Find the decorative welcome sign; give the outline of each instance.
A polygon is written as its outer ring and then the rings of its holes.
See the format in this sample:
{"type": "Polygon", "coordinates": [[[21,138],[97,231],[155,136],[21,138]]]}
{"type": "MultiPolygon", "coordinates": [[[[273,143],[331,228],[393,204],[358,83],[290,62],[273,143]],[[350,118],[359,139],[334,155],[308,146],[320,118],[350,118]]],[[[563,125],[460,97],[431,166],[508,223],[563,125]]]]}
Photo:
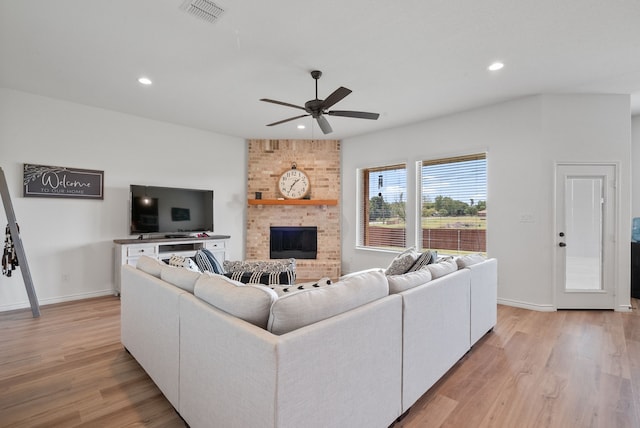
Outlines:
{"type": "Polygon", "coordinates": [[[23,177],[24,193],[24,197],[53,197],[76,198],[103,199],[104,177],[103,171],[28,164],[24,164],[24,173],[23,177]]]}

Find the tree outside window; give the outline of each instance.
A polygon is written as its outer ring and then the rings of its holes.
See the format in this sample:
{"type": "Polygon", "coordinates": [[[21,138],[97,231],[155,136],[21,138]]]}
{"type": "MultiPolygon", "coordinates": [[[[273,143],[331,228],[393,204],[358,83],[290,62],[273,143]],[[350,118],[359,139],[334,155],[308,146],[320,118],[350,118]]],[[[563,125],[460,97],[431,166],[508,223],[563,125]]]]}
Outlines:
{"type": "Polygon", "coordinates": [[[363,190],[361,197],[361,205],[359,246],[393,249],[404,249],[406,245],[406,165],[402,164],[372,168],[360,169],[360,178],[363,190]]]}

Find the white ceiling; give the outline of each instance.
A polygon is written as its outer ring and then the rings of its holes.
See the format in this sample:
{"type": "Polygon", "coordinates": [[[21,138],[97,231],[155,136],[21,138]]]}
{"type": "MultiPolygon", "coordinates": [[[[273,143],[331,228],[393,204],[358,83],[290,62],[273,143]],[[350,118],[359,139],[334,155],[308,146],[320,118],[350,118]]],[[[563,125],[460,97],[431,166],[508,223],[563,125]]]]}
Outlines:
{"type": "Polygon", "coordinates": [[[380,112],[378,121],[334,117],[327,118],[335,131],[325,137],[338,139],[402,125],[523,96],[541,93],[603,93],[632,94],[632,113],[640,114],[640,0],[405,0],[393,2],[374,0],[215,0],[226,12],[212,25],[181,10],[182,0],[0,0],[0,86],[244,138],[325,138],[309,117],[270,128],[264,124],[305,113],[296,109],[260,102],[259,98],[271,98],[299,105],[315,97],[311,69],[323,70],[318,96],[323,99],[341,85],[354,91],[333,109],[380,112]],[[486,68],[494,59],[505,62],[505,69],[491,74],[486,68]],[[142,74],[151,78],[155,84],[145,88],[136,81],[142,74]],[[308,125],[304,131],[296,128],[298,122],[308,125]]]}

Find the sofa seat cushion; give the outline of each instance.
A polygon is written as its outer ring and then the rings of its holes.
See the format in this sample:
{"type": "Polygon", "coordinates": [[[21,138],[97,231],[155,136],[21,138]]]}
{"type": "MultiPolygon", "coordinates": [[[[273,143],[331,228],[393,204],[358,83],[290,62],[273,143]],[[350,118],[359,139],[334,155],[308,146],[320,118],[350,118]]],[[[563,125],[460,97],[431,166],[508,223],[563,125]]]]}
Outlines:
{"type": "Polygon", "coordinates": [[[350,276],[335,283],[323,287],[306,289],[292,294],[282,296],[275,301],[271,307],[267,329],[274,334],[280,335],[348,311],[381,298],[387,296],[389,291],[387,279],[382,271],[373,271],[350,276]]]}
{"type": "Polygon", "coordinates": [[[414,271],[399,275],[391,275],[387,276],[389,284],[389,294],[395,294],[413,288],[431,281],[432,277],[431,271],[425,267],[424,268],[414,271]]]}
{"type": "Polygon", "coordinates": [[[161,268],[161,273],[160,278],[165,281],[188,292],[193,293],[195,284],[202,274],[198,272],[186,268],[166,265],[161,268]]]}
{"type": "Polygon", "coordinates": [[[161,274],[161,270],[163,266],[167,266],[167,264],[157,259],[144,255],[139,257],[136,264],[136,268],[146,273],[156,277],[156,278],[160,278],[161,274]]]}
{"type": "Polygon", "coordinates": [[[436,263],[430,264],[426,267],[431,273],[432,279],[436,279],[458,270],[458,266],[455,259],[451,258],[443,258],[436,263]]]}
{"type": "Polygon", "coordinates": [[[194,295],[213,306],[229,314],[262,328],[266,328],[269,317],[269,310],[278,295],[272,290],[262,285],[244,284],[230,279],[222,275],[205,272],[195,284],[194,295]]]}
{"type": "Polygon", "coordinates": [[[456,263],[460,269],[480,263],[486,261],[486,257],[481,254],[468,254],[470,255],[461,256],[456,258],[456,263]]]}

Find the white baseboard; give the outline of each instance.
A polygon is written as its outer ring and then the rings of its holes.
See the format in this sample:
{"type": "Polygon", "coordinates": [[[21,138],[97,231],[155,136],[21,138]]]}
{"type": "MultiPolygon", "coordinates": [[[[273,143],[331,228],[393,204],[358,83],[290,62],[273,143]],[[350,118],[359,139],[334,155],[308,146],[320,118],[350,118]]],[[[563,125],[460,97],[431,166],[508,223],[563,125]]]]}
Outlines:
{"type": "MultiPolygon", "coordinates": [[[[103,290],[85,293],[81,293],[44,299],[38,299],[40,306],[71,301],[91,298],[96,297],[100,297],[108,295],[114,295],[115,293],[113,289],[106,289],[108,290],[103,290]]],[[[28,300],[8,305],[0,305],[0,312],[8,311],[26,308],[30,308],[30,304],[28,300]]]]}
{"type": "MultiPolygon", "coordinates": [[[[545,305],[533,304],[525,302],[514,300],[508,299],[504,299],[498,298],[498,304],[532,310],[544,312],[552,312],[557,311],[553,305],[545,305]]],[[[631,312],[632,310],[631,306],[627,305],[618,305],[614,310],[618,312],[631,312]]]]}
{"type": "Polygon", "coordinates": [[[515,300],[498,298],[498,304],[526,309],[531,310],[545,312],[552,312],[557,311],[553,305],[546,305],[534,304],[515,300]]]}
{"type": "Polygon", "coordinates": [[[632,312],[632,308],[631,305],[618,305],[614,310],[618,312],[632,312]]]}

